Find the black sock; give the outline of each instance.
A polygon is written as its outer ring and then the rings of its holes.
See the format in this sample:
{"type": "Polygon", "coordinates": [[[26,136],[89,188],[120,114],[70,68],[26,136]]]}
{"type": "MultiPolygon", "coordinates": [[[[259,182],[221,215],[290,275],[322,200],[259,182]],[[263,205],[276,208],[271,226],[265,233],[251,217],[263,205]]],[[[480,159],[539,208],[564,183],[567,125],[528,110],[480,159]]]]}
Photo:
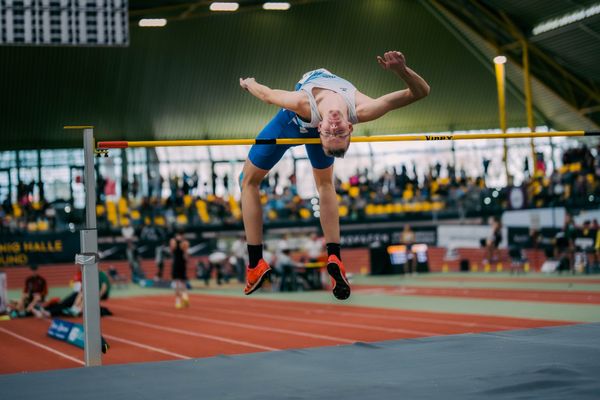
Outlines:
{"type": "Polygon", "coordinates": [[[341,254],[340,256],[341,247],[339,243],[327,243],[326,246],[328,256],[333,255],[337,256],[337,257],[341,262],[341,254]]]}
{"type": "Polygon", "coordinates": [[[249,267],[251,268],[255,268],[260,260],[263,256],[263,246],[262,244],[258,245],[253,245],[247,244],[249,259],[249,267]]]}

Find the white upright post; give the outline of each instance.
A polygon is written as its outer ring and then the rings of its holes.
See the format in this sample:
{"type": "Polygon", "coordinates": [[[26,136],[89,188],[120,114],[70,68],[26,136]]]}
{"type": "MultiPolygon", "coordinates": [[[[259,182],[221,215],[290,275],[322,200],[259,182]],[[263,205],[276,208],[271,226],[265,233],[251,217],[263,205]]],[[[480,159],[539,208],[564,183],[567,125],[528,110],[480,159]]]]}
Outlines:
{"type": "Polygon", "coordinates": [[[101,366],[101,341],[100,318],[98,260],[98,250],[96,216],[96,183],[94,170],[95,156],[95,145],[93,133],[93,128],[86,128],[84,130],[84,180],[86,204],[85,208],[86,216],[86,227],[80,233],[81,254],[76,255],[76,263],[80,264],[82,269],[82,288],[84,296],[83,313],[84,336],[85,344],[84,348],[85,366],[101,366]]]}

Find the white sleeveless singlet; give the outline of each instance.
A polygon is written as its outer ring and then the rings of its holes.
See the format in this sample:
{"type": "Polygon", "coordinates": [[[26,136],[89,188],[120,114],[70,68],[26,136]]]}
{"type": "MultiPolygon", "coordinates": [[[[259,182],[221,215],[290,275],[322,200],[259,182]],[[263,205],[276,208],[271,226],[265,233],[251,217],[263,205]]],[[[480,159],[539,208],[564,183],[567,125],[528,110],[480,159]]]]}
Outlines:
{"type": "Polygon", "coordinates": [[[358,123],[358,119],[356,113],[355,97],[356,87],[348,81],[333,74],[327,70],[323,68],[305,73],[300,81],[296,84],[296,90],[301,90],[307,93],[311,110],[311,121],[307,122],[298,117],[295,118],[296,122],[300,127],[305,129],[312,128],[316,128],[321,119],[317,106],[317,104],[312,92],[312,88],[320,88],[330,90],[341,95],[347,104],[348,112],[348,119],[350,123],[354,124],[358,123]]]}

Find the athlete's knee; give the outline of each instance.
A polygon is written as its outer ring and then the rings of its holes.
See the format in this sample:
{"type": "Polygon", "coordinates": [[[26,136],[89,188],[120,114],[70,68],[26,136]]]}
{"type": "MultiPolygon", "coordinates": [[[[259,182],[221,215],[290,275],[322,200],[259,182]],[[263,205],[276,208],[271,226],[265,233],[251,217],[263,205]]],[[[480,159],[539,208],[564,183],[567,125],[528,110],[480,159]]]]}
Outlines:
{"type": "Polygon", "coordinates": [[[250,187],[259,187],[261,182],[264,177],[268,172],[267,170],[263,170],[258,168],[251,164],[251,162],[247,161],[239,177],[239,182],[241,190],[250,187]]]}
{"type": "Polygon", "coordinates": [[[315,186],[319,192],[324,191],[331,190],[335,191],[333,181],[333,177],[332,166],[324,169],[313,169],[313,174],[315,181],[315,186]]]}

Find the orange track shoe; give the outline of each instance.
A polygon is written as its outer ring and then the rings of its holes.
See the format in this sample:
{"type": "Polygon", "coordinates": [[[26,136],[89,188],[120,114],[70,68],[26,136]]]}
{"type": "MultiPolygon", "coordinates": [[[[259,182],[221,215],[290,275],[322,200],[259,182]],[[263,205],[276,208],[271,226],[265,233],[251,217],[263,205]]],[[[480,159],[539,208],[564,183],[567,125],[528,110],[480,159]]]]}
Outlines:
{"type": "Polygon", "coordinates": [[[346,277],[345,269],[342,262],[334,255],[330,255],[328,259],[327,270],[331,277],[332,277],[333,293],[336,298],[340,300],[344,300],[350,297],[351,289],[346,277]]]}
{"type": "Polygon", "coordinates": [[[270,272],[271,268],[262,258],[255,268],[251,268],[247,267],[246,274],[246,285],[244,291],[244,295],[249,295],[258,289],[259,289],[270,272]]]}

